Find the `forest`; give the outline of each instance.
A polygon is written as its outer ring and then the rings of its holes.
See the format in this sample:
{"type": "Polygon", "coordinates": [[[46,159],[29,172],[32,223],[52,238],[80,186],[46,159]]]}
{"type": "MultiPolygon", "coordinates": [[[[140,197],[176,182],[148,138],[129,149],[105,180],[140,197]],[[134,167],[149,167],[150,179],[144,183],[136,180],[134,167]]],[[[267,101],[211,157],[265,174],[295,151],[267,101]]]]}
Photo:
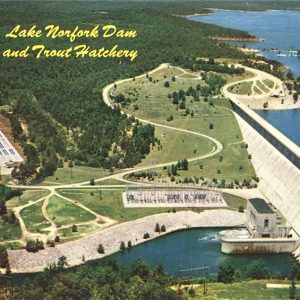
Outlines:
{"type": "MultiPolygon", "coordinates": [[[[117,43],[120,48],[126,49],[135,48],[139,54],[133,62],[125,58],[116,59],[62,58],[5,58],[1,57],[0,91],[0,104],[9,106],[11,110],[3,112],[11,121],[14,136],[23,146],[26,162],[13,171],[13,176],[23,182],[31,178],[41,179],[54,173],[61,159],[72,160],[77,165],[85,165],[94,167],[115,168],[130,167],[140,162],[149,152],[151,144],[155,143],[154,128],[135,122],[134,118],[127,118],[117,109],[108,108],[102,101],[102,88],[117,79],[135,76],[153,68],[163,62],[175,64],[192,59],[194,62],[197,56],[216,58],[220,57],[243,58],[243,54],[231,47],[212,39],[217,36],[232,36],[249,37],[248,33],[190,21],[173,15],[173,10],[168,11],[165,4],[155,3],[154,8],[146,7],[141,9],[131,8],[133,4],[122,4],[102,2],[77,2],[71,6],[66,2],[35,2],[33,7],[33,2],[9,2],[1,6],[0,33],[3,36],[18,24],[23,28],[29,28],[35,23],[41,27],[50,24],[57,24],[66,28],[72,28],[77,25],[84,29],[91,28],[86,24],[114,24],[119,28],[129,28],[137,31],[138,35],[134,40],[111,38],[104,42],[85,38],[77,38],[76,43],[88,42],[92,48],[99,48],[99,44],[108,48],[117,43]],[[106,8],[108,13],[101,13],[106,8]]],[[[68,38],[47,39],[43,36],[37,39],[11,39],[5,38],[0,47],[1,52],[7,48],[22,49],[29,43],[39,43],[54,48],[65,48],[69,42],[68,38]]]]}
{"type": "MultiPolygon", "coordinates": [[[[26,300],[45,299],[110,299],[151,300],[192,299],[189,297],[185,297],[177,287],[194,282],[195,286],[203,283],[204,277],[184,276],[173,276],[166,273],[162,264],[150,268],[147,263],[141,258],[136,260],[129,266],[123,266],[115,261],[110,259],[100,262],[88,264],[70,269],[66,269],[68,262],[65,256],[61,256],[56,263],[48,267],[41,273],[36,274],[29,277],[4,277],[0,283],[0,296],[3,299],[22,299],[26,300]]],[[[235,267],[225,261],[220,263],[217,268],[217,274],[208,275],[206,279],[207,283],[221,282],[226,285],[236,282],[246,282],[254,279],[258,280],[265,279],[285,279],[286,284],[289,282],[286,277],[279,273],[271,273],[269,269],[262,260],[254,260],[240,268],[235,267]]],[[[298,264],[293,264],[289,270],[288,279],[295,282],[300,279],[300,269],[298,264]]],[[[0,250],[0,259],[6,258],[0,250]]],[[[210,284],[210,289],[214,288],[210,284]]]]}
{"type": "Polygon", "coordinates": [[[123,267],[111,260],[97,265],[85,266],[70,270],[64,270],[67,262],[62,256],[57,263],[49,267],[42,273],[27,280],[20,286],[14,290],[13,299],[115,299],[125,299],[138,300],[146,299],[151,300],[162,299],[166,300],[177,299],[176,292],[169,288],[173,278],[165,272],[161,264],[152,270],[142,259],[137,260],[128,268],[123,267]]]}

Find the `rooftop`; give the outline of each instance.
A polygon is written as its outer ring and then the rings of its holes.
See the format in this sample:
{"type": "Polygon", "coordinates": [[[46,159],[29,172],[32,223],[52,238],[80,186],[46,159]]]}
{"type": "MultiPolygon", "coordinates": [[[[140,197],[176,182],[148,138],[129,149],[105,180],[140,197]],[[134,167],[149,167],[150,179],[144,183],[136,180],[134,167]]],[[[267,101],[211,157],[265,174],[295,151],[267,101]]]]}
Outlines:
{"type": "Polygon", "coordinates": [[[271,208],[266,202],[266,201],[260,198],[251,198],[253,199],[249,199],[249,200],[252,205],[256,210],[258,213],[269,214],[274,213],[274,212],[271,208]]]}

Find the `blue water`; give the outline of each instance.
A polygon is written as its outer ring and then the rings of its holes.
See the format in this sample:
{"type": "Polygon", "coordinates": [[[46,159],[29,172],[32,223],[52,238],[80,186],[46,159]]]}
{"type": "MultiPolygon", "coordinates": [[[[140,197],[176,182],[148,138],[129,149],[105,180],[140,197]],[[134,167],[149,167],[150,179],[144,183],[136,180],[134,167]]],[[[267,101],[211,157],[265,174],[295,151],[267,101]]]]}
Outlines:
{"type": "Polygon", "coordinates": [[[295,75],[300,76],[300,58],[297,57],[295,53],[288,51],[296,51],[300,49],[300,12],[284,11],[251,12],[220,10],[215,10],[213,14],[201,16],[191,16],[190,19],[203,22],[215,24],[222,26],[246,31],[255,36],[265,40],[264,42],[246,43],[246,46],[250,48],[259,49],[261,54],[270,59],[274,59],[280,61],[291,69],[295,75]],[[279,52],[271,51],[272,48],[281,51],[281,54],[288,56],[278,56],[279,52]]]}
{"type": "Polygon", "coordinates": [[[155,266],[162,262],[167,272],[174,275],[186,275],[201,276],[211,274],[216,274],[218,264],[225,261],[239,268],[243,268],[252,261],[258,259],[262,259],[272,272],[280,272],[286,276],[289,272],[290,268],[294,261],[291,255],[287,254],[257,255],[227,255],[221,253],[221,243],[218,237],[218,232],[222,229],[192,229],[194,230],[181,231],[173,233],[137,246],[131,249],[113,255],[109,257],[114,259],[123,265],[129,266],[135,259],[142,258],[151,266],[155,266]],[[200,270],[194,270],[197,268],[203,268],[200,270]]]}
{"type": "MultiPolygon", "coordinates": [[[[244,43],[248,48],[259,49],[261,54],[267,58],[277,60],[289,67],[296,76],[300,76],[300,58],[296,57],[292,51],[297,51],[300,47],[300,12],[284,11],[250,12],[222,10],[215,10],[213,14],[201,16],[188,17],[193,20],[220,25],[220,26],[243,30],[257,37],[264,39],[264,42],[244,43]],[[287,56],[278,56],[280,53],[287,56]],[[279,49],[275,51],[270,49],[279,49]]],[[[295,110],[275,111],[260,111],[259,114],[294,142],[300,146],[300,109],[295,110]]]]}
{"type": "Polygon", "coordinates": [[[284,134],[298,145],[300,146],[300,109],[292,109],[288,110],[268,111],[257,111],[258,115],[259,114],[270,123],[284,134]]]}

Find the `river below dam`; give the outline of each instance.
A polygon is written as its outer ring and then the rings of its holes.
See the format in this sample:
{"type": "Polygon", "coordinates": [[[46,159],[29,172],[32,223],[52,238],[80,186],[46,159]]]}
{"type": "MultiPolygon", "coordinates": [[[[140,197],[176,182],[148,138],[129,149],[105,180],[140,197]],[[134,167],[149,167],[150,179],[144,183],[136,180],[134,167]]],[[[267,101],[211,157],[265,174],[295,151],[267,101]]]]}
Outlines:
{"type": "Polygon", "coordinates": [[[280,272],[284,275],[288,275],[290,269],[295,260],[292,255],[286,254],[258,255],[230,255],[221,253],[221,242],[218,234],[223,228],[216,228],[212,229],[193,229],[175,232],[157,239],[141,244],[129,250],[117,253],[109,257],[109,259],[114,259],[123,265],[127,266],[139,258],[143,258],[151,267],[163,263],[165,270],[171,274],[176,275],[199,276],[203,276],[205,269],[205,274],[216,274],[218,264],[222,262],[226,262],[238,268],[244,267],[254,260],[262,259],[272,273],[280,272]]]}

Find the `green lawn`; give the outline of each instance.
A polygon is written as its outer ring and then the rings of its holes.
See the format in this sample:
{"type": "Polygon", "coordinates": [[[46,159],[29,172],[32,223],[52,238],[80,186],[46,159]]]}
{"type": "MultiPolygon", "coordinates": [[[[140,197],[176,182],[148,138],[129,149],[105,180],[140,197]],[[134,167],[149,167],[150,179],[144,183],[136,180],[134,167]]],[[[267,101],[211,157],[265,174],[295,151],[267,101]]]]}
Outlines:
{"type": "MultiPolygon", "coordinates": [[[[206,83],[202,80],[176,78],[175,82],[172,81],[172,76],[179,76],[182,72],[173,68],[160,70],[160,71],[150,75],[152,81],[145,77],[120,84],[111,92],[115,95],[122,93],[134,102],[123,109],[127,112],[141,118],[154,121],[162,124],[179,128],[186,129],[208,135],[217,139],[223,144],[224,150],[219,154],[225,158],[221,165],[219,162],[219,156],[212,157],[204,160],[200,163],[206,166],[205,170],[199,170],[199,163],[191,163],[191,168],[182,176],[202,176],[206,178],[213,178],[224,179],[230,181],[236,179],[240,180],[252,178],[255,174],[252,164],[248,157],[247,149],[242,148],[238,145],[229,145],[243,140],[237,121],[231,111],[231,105],[229,100],[217,97],[208,99],[207,103],[201,96],[199,102],[195,101],[191,101],[191,97],[186,97],[186,105],[190,110],[194,112],[193,116],[189,114],[185,115],[183,110],[177,108],[168,97],[168,94],[177,91],[181,88],[186,90],[190,86],[196,87],[199,82],[202,87],[206,83]],[[170,83],[170,87],[164,87],[164,83],[167,79],[170,83]],[[167,121],[167,117],[173,115],[173,121],[167,121]],[[134,110],[133,105],[139,105],[139,110],[134,110]],[[218,175],[218,169],[222,171],[218,175]],[[209,128],[213,125],[213,129],[209,128]]],[[[207,140],[185,134],[173,132],[156,127],[156,135],[161,141],[163,146],[162,150],[158,150],[157,145],[140,165],[146,165],[192,157],[205,154],[211,150],[212,144],[207,140]]],[[[228,81],[232,81],[236,80],[236,76],[224,75],[228,81]]],[[[244,75],[246,78],[254,75],[250,73],[244,75]]]]}
{"type": "MultiPolygon", "coordinates": [[[[224,179],[228,184],[232,181],[237,180],[240,182],[244,180],[244,179],[249,180],[256,174],[254,170],[250,159],[248,159],[247,152],[245,148],[241,149],[241,144],[236,144],[234,145],[229,145],[225,146],[222,152],[212,157],[197,161],[189,163],[189,169],[185,171],[183,170],[178,171],[178,175],[174,178],[177,180],[182,180],[186,177],[195,177],[214,178],[220,180],[224,179]],[[223,157],[221,163],[220,160],[221,156],[223,157]]],[[[167,176],[167,169],[159,168],[154,170],[163,176],[167,176]]]]}
{"type": "MultiPolygon", "coordinates": [[[[171,67],[168,69],[164,69],[149,76],[153,78],[151,82],[145,77],[137,79],[134,81],[125,82],[118,85],[116,89],[112,89],[112,95],[124,94],[125,98],[129,98],[132,100],[131,104],[124,108],[125,111],[138,117],[158,122],[162,122],[171,126],[173,122],[167,122],[167,117],[171,115],[174,117],[174,120],[181,119],[191,119],[190,115],[185,116],[185,109],[177,109],[177,105],[172,103],[172,99],[168,98],[168,94],[172,94],[173,92],[177,92],[181,89],[186,90],[190,87],[196,88],[198,83],[202,86],[206,86],[205,80],[198,80],[194,78],[176,78],[175,82],[172,81],[172,76],[182,74],[182,71],[171,67]],[[169,81],[171,87],[164,87],[164,82],[169,81]],[[137,104],[139,106],[139,110],[135,110],[133,106],[137,104]]],[[[194,115],[199,115],[203,116],[209,114],[224,114],[224,111],[218,108],[213,109],[209,104],[203,101],[203,97],[200,97],[201,102],[191,102],[192,98],[186,95],[186,107],[195,112],[194,115]]],[[[187,76],[187,74],[183,74],[182,76],[187,76]]]]}
{"type": "Polygon", "coordinates": [[[104,169],[100,168],[96,168],[81,166],[75,166],[72,168],[67,167],[67,165],[63,168],[58,168],[54,175],[46,178],[45,179],[41,184],[41,185],[50,184],[66,184],[77,183],[87,181],[94,178],[95,179],[104,177],[110,175],[110,174],[109,170],[104,169]]]}
{"type": "MultiPolygon", "coordinates": [[[[290,284],[290,281],[266,280],[253,280],[247,281],[234,283],[230,284],[216,283],[207,283],[207,294],[203,296],[203,285],[192,285],[196,293],[194,297],[189,297],[188,289],[184,290],[183,299],[192,299],[196,300],[200,299],[207,300],[246,300],[268,300],[289,299],[289,288],[282,289],[278,288],[266,288],[266,283],[270,283],[279,282],[283,284],[290,284]]],[[[300,297],[300,290],[297,288],[297,296],[300,297]]]]}
{"type": "Polygon", "coordinates": [[[250,95],[252,92],[251,88],[253,84],[253,82],[249,81],[245,81],[247,82],[243,82],[235,84],[229,88],[229,91],[232,93],[242,95],[250,95]]]}
{"type": "Polygon", "coordinates": [[[43,203],[43,201],[42,201],[27,207],[21,211],[21,216],[28,230],[32,232],[36,232],[45,231],[50,225],[50,224],[44,217],[41,210],[43,203]]]}
{"type": "Polygon", "coordinates": [[[107,179],[102,181],[96,182],[96,185],[123,185],[128,184],[123,182],[124,181],[120,181],[116,179],[111,178],[113,179],[107,179]]]}
{"type": "Polygon", "coordinates": [[[101,190],[101,195],[99,195],[99,190],[66,190],[58,190],[61,194],[67,197],[77,201],[88,207],[99,214],[106,216],[119,221],[126,221],[143,217],[148,215],[166,212],[168,211],[168,208],[124,208],[123,204],[122,195],[122,190],[101,190]],[[92,197],[91,193],[95,193],[92,197]]]}
{"type": "MultiPolygon", "coordinates": [[[[222,109],[225,113],[222,115],[215,114],[203,115],[205,116],[198,115],[193,118],[188,120],[182,119],[175,120],[173,124],[175,127],[184,128],[193,131],[199,132],[210,136],[217,139],[224,145],[230,143],[234,143],[238,142],[242,140],[242,135],[240,129],[234,116],[229,110],[222,109]],[[213,124],[213,129],[208,128],[210,124],[213,124]]],[[[216,105],[220,105],[216,99],[216,105]]],[[[225,105],[224,100],[221,104],[225,105]]]]}
{"type": "Polygon", "coordinates": [[[274,81],[267,79],[266,79],[262,81],[264,82],[263,83],[269,87],[269,88],[273,88],[274,86],[274,81]]]}
{"type": "Polygon", "coordinates": [[[6,248],[7,249],[11,250],[24,249],[24,245],[18,241],[9,241],[5,242],[1,242],[1,245],[5,246],[6,248]]]}
{"type": "Polygon", "coordinates": [[[59,229],[58,232],[61,242],[65,242],[75,240],[85,236],[88,234],[91,234],[99,230],[101,230],[101,225],[93,224],[89,224],[87,225],[83,225],[77,226],[77,232],[72,232],[72,227],[64,228],[59,229]]]}
{"type": "Polygon", "coordinates": [[[260,81],[256,81],[256,84],[263,92],[268,93],[269,91],[268,87],[267,89],[266,86],[260,81]]]}
{"type": "MultiPolygon", "coordinates": [[[[47,210],[50,216],[55,223],[59,225],[70,225],[90,221],[95,219],[95,216],[89,212],[78,206],[62,198],[56,196],[52,196],[49,201],[48,205],[47,210]]],[[[72,199],[75,200],[77,199],[72,199]]]]}
{"type": "Polygon", "coordinates": [[[21,230],[19,224],[20,223],[14,224],[4,223],[0,217],[0,242],[2,242],[8,240],[12,240],[19,239],[21,236],[21,230]]]}
{"type": "Polygon", "coordinates": [[[19,197],[14,197],[6,202],[7,207],[11,208],[27,204],[30,202],[33,202],[39,199],[48,195],[49,193],[49,191],[43,190],[25,190],[27,191],[23,191],[22,195],[19,197]]]}
{"type": "Polygon", "coordinates": [[[239,207],[242,206],[245,208],[246,208],[247,204],[247,199],[234,195],[226,193],[223,193],[223,196],[225,200],[229,207],[233,209],[238,210],[239,207]]]}
{"type": "Polygon", "coordinates": [[[261,94],[262,94],[261,90],[259,90],[255,85],[253,89],[255,93],[260,95],[261,94]]]}
{"type": "Polygon", "coordinates": [[[199,77],[197,74],[183,73],[178,75],[177,74],[176,78],[185,79],[198,79],[199,77]]]}
{"type": "Polygon", "coordinates": [[[213,143],[202,137],[186,133],[160,127],[156,127],[155,135],[160,141],[160,145],[155,145],[149,155],[137,166],[145,166],[153,164],[175,161],[187,158],[191,158],[197,156],[201,154],[209,153],[213,148],[213,143]]]}
{"type": "MultiPolygon", "coordinates": [[[[222,74],[222,76],[226,79],[228,83],[233,83],[238,81],[247,79],[251,79],[255,76],[254,73],[251,72],[247,70],[242,75],[230,74],[222,74]]],[[[235,60],[232,62],[226,62],[229,64],[233,63],[234,64],[239,63],[239,62],[235,60]]]]}

